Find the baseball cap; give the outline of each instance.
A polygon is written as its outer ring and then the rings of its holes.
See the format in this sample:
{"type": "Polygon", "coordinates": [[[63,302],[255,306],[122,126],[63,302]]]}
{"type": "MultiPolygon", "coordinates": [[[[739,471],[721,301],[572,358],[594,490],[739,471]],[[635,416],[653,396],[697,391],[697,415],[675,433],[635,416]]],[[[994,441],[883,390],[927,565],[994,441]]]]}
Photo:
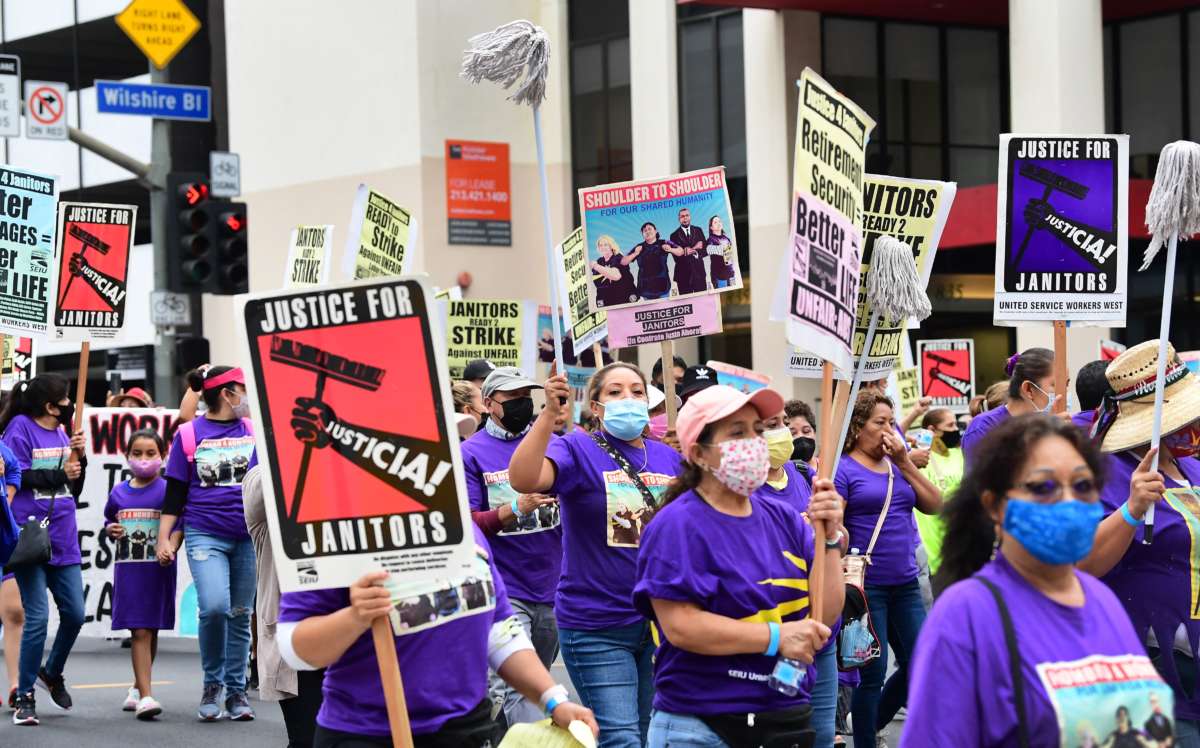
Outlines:
{"type": "Polygon", "coordinates": [[[144,407],[148,407],[151,403],[152,399],[148,393],[143,389],[136,386],[125,391],[124,396],[133,398],[139,401],[144,407]]]}
{"type": "Polygon", "coordinates": [[[526,388],[543,388],[541,385],[531,380],[517,367],[501,367],[493,369],[487,376],[481,389],[484,397],[489,397],[496,392],[506,392],[526,388]]]}
{"type": "Polygon", "coordinates": [[[705,426],[732,414],[747,404],[755,408],[760,418],[765,419],[779,414],[784,408],[784,398],[774,390],[767,388],[759,389],[752,393],[744,393],[730,386],[715,384],[704,388],[690,397],[679,412],[676,424],[676,430],[682,453],[687,460],[692,445],[696,443],[705,426]]]}
{"type": "Polygon", "coordinates": [[[686,369],[680,382],[678,395],[686,401],[694,394],[706,388],[718,384],[717,372],[706,366],[694,365],[686,369]]]}
{"type": "Polygon", "coordinates": [[[468,381],[472,381],[486,378],[496,367],[490,362],[484,359],[476,359],[469,362],[464,369],[462,378],[468,381]]]}

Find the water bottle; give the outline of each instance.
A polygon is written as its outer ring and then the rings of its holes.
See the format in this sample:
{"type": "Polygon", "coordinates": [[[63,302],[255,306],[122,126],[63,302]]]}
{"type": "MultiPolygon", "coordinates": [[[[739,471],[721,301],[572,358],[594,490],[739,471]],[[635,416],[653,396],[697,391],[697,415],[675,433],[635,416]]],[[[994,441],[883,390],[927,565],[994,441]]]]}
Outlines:
{"type": "Polygon", "coordinates": [[[807,672],[807,666],[800,661],[780,656],[768,681],[770,687],[788,696],[795,696],[799,693],[801,684],[807,672]]]}

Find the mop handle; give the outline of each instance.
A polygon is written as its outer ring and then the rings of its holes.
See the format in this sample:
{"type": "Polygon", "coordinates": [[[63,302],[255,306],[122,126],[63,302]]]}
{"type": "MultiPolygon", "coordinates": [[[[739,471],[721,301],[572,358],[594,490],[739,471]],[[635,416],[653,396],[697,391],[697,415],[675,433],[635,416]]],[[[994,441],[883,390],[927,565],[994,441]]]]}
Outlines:
{"type": "MultiPolygon", "coordinates": [[[[1162,429],[1162,416],[1164,401],[1168,338],[1169,334],[1176,260],[1176,255],[1178,236],[1172,233],[1167,244],[1164,295],[1160,325],[1156,383],[1155,389],[1154,414],[1152,425],[1151,449],[1159,449],[1162,429]]],[[[1151,504],[1146,511],[1143,538],[1143,544],[1149,545],[1152,541],[1155,512],[1155,505],[1151,504]]],[[[1150,469],[1158,471],[1159,454],[1155,453],[1150,469]]]]}
{"type": "MultiPolygon", "coordinates": [[[[862,352],[856,369],[847,403],[847,410],[840,427],[839,439],[836,445],[830,475],[836,475],[837,468],[841,458],[853,413],[854,405],[864,377],[866,364],[880,320],[880,315],[872,311],[866,335],[862,352]]],[[[828,459],[827,455],[822,459],[828,459]]]]}

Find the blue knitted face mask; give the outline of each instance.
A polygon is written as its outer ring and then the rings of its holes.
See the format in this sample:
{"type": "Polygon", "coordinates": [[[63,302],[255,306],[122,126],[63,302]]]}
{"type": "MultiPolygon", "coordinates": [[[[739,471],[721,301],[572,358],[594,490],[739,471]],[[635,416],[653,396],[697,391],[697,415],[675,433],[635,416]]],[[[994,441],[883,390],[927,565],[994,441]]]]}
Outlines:
{"type": "Polygon", "coordinates": [[[1085,502],[1073,499],[1050,503],[1043,503],[1008,497],[1003,524],[1005,532],[1011,535],[1033,556],[1044,563],[1054,565],[1075,564],[1090,553],[1097,527],[1103,516],[1103,510],[1099,502],[1085,502]]]}

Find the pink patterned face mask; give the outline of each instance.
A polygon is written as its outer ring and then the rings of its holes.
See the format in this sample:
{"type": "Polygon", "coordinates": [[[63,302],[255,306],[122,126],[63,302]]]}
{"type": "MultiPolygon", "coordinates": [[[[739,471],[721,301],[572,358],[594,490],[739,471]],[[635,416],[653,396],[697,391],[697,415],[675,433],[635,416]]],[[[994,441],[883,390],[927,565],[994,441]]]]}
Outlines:
{"type": "Polygon", "coordinates": [[[153,478],[158,475],[162,466],[162,461],[160,457],[147,460],[129,459],[129,466],[132,473],[137,477],[143,479],[153,478]]]}
{"type": "Polygon", "coordinates": [[[736,494],[743,496],[748,496],[764,484],[768,476],[770,466],[769,459],[769,448],[766,440],[761,436],[727,441],[716,444],[721,454],[721,464],[716,468],[709,468],[715,478],[736,494]]]}
{"type": "Polygon", "coordinates": [[[668,430],[668,418],[666,412],[651,418],[649,424],[649,437],[657,441],[661,441],[665,436],[668,430]]]}

